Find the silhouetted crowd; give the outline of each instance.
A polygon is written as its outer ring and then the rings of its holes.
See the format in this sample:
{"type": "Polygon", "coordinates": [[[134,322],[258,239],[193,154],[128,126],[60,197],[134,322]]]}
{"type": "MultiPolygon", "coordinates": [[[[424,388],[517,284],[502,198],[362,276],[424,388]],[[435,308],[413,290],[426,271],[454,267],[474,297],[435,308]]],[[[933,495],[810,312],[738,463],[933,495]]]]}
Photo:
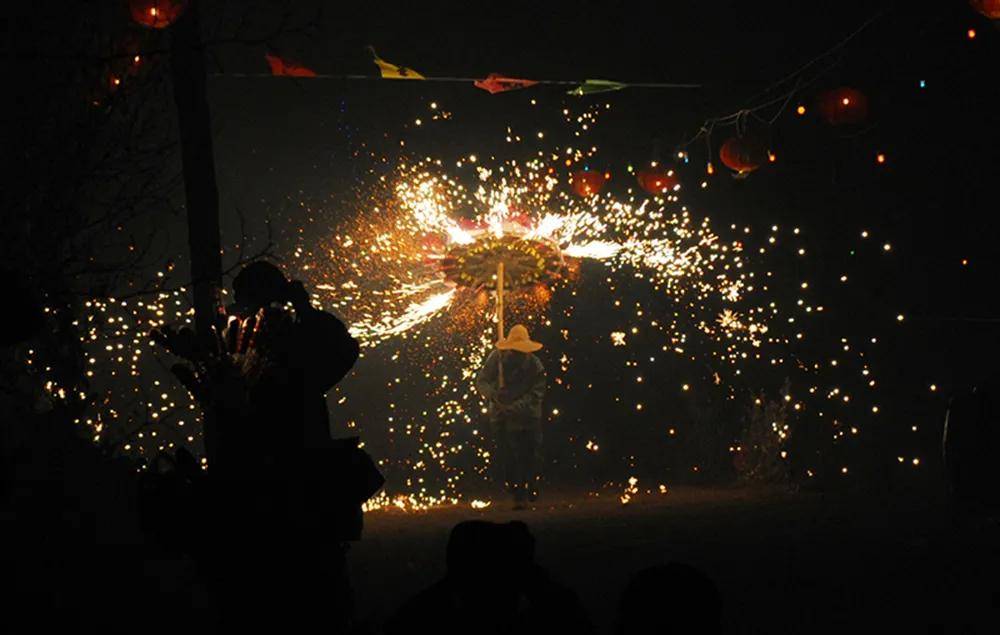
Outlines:
{"type": "MultiPolygon", "coordinates": [[[[535,540],[524,522],[493,523],[480,520],[459,522],[452,530],[447,545],[447,575],[405,603],[386,624],[386,635],[433,632],[447,635],[462,633],[507,634],[595,633],[594,626],[575,592],[554,580],[535,560],[535,540]]],[[[713,582],[703,574],[688,565],[672,563],[643,569],[632,577],[620,598],[617,632],[623,635],[682,633],[712,634],[721,632],[722,604],[721,595],[713,582]]]]}
{"type": "MultiPolygon", "coordinates": [[[[307,290],[267,262],[256,262],[243,269],[233,283],[235,304],[225,308],[211,334],[167,326],[153,333],[153,339],[181,360],[171,369],[201,405],[204,417],[208,471],[185,449],[157,455],[139,477],[136,514],[145,541],[156,545],[160,556],[190,559],[212,607],[201,624],[146,624],[141,630],[234,632],[370,632],[357,624],[345,561],[349,543],[362,537],[362,505],[379,491],[385,481],[356,438],[332,439],[325,394],[350,371],[359,355],[358,346],[341,320],[312,306],[307,290]]],[[[404,603],[385,624],[384,633],[593,633],[594,627],[576,592],[553,579],[535,559],[535,540],[525,523],[472,520],[455,525],[447,543],[445,576],[404,603]]],[[[126,510],[110,521],[126,534],[128,505],[114,507],[127,472],[105,461],[73,462],[86,454],[63,422],[42,419],[20,409],[12,387],[3,395],[5,412],[32,422],[31,428],[13,425],[3,428],[4,522],[12,531],[9,541],[26,551],[17,562],[74,559],[99,572],[103,557],[92,548],[102,537],[84,532],[86,508],[126,510]],[[92,502],[69,486],[82,473],[107,500],[92,502]]],[[[476,380],[488,401],[505,481],[518,509],[537,496],[540,407],[545,388],[544,369],[532,353],[540,347],[519,324],[502,340],[476,380]]],[[[666,563],[637,571],[621,593],[616,628],[620,634],[722,632],[722,596],[710,577],[683,563],[666,563]]],[[[996,391],[989,386],[956,398],[949,412],[943,449],[956,499],[964,505],[995,505],[998,494],[991,484],[988,452],[995,446],[996,391]]],[[[84,600],[52,599],[52,606],[67,607],[100,599],[77,569],[66,568],[58,584],[49,583],[55,595],[73,586],[84,600]]],[[[14,307],[19,324],[5,334],[4,347],[35,330],[40,306],[14,307]]],[[[43,595],[56,564],[17,575],[18,584],[33,597],[43,595]]],[[[133,560],[104,557],[110,565],[127,560],[137,566],[121,573],[140,577],[142,550],[133,560]]],[[[103,631],[134,630],[134,624],[115,622],[103,631]]],[[[75,614],[54,618],[61,624],[75,623],[75,614]]],[[[161,579],[153,594],[169,586],[161,579]]]]}
{"type": "Polygon", "coordinates": [[[172,505],[194,509],[205,522],[200,538],[185,535],[184,542],[204,574],[218,606],[223,630],[233,632],[263,629],[301,632],[321,623],[334,630],[347,631],[352,611],[345,557],[348,542],[361,538],[362,506],[385,482],[357,438],[332,439],[325,394],[352,369],[360,349],[340,319],[313,307],[302,283],[288,280],[278,268],[261,260],[244,268],[233,281],[234,304],[227,308],[211,337],[202,337],[186,328],[156,330],[153,338],[183,360],[172,370],[199,401],[206,418],[208,473],[203,479],[184,452],[167,459],[167,469],[147,473],[146,484],[146,524],[153,532],[162,524],[157,516],[172,505]]]}

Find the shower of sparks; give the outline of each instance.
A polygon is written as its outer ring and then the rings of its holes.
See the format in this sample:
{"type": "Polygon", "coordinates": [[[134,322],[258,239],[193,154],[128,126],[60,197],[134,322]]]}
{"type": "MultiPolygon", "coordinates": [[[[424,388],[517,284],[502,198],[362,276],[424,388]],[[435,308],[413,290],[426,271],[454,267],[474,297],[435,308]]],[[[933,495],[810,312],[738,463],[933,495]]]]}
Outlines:
{"type": "MultiPolygon", "coordinates": [[[[798,259],[807,254],[800,229],[757,232],[748,226],[714,227],[710,219],[682,205],[680,191],[648,196],[632,190],[580,197],[568,190],[569,173],[588,164],[598,148],[569,146],[537,150],[524,160],[497,160],[485,155],[466,155],[449,167],[440,159],[404,160],[377,181],[360,204],[319,243],[294,247],[292,273],[306,280],[317,304],[340,315],[363,346],[363,357],[375,356],[400,369],[390,386],[424,386],[421,397],[389,402],[385,420],[367,421],[350,414],[353,403],[365,399],[337,389],[331,394],[334,416],[369,440],[378,437],[393,452],[375,458],[391,479],[387,490],[366,504],[366,509],[416,509],[462,501],[465,481],[485,478],[492,458],[484,427],[484,404],[472,385],[477,371],[496,340],[495,275],[498,260],[505,261],[507,323],[557,329],[559,335],[544,343],[558,366],[550,369],[550,392],[588,390],[593,384],[569,380],[572,358],[556,351],[573,337],[573,297],[606,295],[615,310],[626,312],[631,323],[625,330],[608,330],[597,345],[632,349],[642,333],[660,338],[659,349],[639,351],[626,364],[635,384],[646,385],[638,368],[668,354],[710,365],[709,383],[728,388],[728,400],[746,397],[733,387],[749,364],[788,368],[796,377],[792,393],[784,398],[796,415],[809,411],[832,426],[833,440],[858,433],[861,417],[842,410],[856,401],[872,416],[880,412],[873,398],[851,400],[830,373],[859,374],[873,389],[875,382],[862,342],[834,341],[835,358],[811,361],[794,349],[804,338],[805,322],[827,310],[804,281],[792,281],[799,299],[791,307],[776,300],[775,288],[788,289],[767,268],[768,254],[783,248],[798,259]],[[668,298],[670,310],[645,308],[646,295],[668,298]],[[549,314],[556,293],[571,307],[559,316],[549,314]],[[626,283],[646,285],[644,296],[628,297],[626,283]]],[[[95,439],[147,460],[159,450],[200,445],[199,416],[191,397],[171,378],[163,352],[153,348],[147,334],[154,326],[193,320],[184,289],[141,301],[93,300],[77,325],[88,360],[88,394],[50,379],[46,384],[48,399],[89,399],[93,406],[80,421],[95,439]]],[[[606,106],[575,116],[563,111],[574,140],[588,133],[606,106]]],[[[635,476],[618,483],[622,504],[638,495],[635,476]]],[[[592,437],[573,437],[585,454],[597,455],[599,446],[592,437]]],[[[649,397],[628,407],[631,413],[655,411],[649,397]]],[[[693,379],[674,383],[683,394],[697,394],[693,379]]],[[[675,427],[664,425],[663,438],[675,438],[675,427]]],[[[490,504],[475,498],[470,505],[478,510],[490,504]]],[[[507,143],[523,142],[508,129],[507,143]]],[[[29,353],[28,365],[45,365],[29,353]]],[[[550,421],[560,410],[549,405],[550,421]]],[[[783,440],[788,428],[773,431],[783,440]]]]}
{"type": "MultiPolygon", "coordinates": [[[[744,290],[752,288],[753,273],[745,273],[741,240],[724,242],[712,231],[708,218],[696,222],[687,208],[669,209],[677,197],[619,200],[609,196],[580,199],[568,194],[543,160],[534,160],[523,166],[513,162],[492,169],[476,163],[476,186],[472,191],[440,170],[440,163],[429,160],[401,167],[392,188],[395,195],[387,204],[359,213],[330,240],[325,261],[322,252],[313,254],[306,270],[326,294],[322,303],[345,313],[353,333],[366,347],[417,330],[440,316],[465,315],[464,307],[475,307],[478,318],[465,324],[479,329],[491,315],[496,264],[504,259],[513,303],[543,298],[553,290],[576,281],[580,261],[598,261],[615,273],[626,268],[686,306],[717,304],[720,318],[696,323],[698,330],[732,341],[728,352],[735,353],[738,341],[760,345],[766,311],[740,314],[744,290]],[[503,251],[481,249],[488,256],[472,261],[478,245],[505,239],[512,245],[503,251]],[[451,269],[459,269],[464,277],[449,276],[451,269]],[[454,263],[456,250],[467,260],[454,263]]],[[[660,326],[679,342],[685,339],[677,320],[660,326]]],[[[457,334],[468,341],[468,329],[457,334]]]]}
{"type": "MultiPolygon", "coordinates": [[[[394,460],[407,476],[403,494],[429,503],[459,499],[466,472],[460,466],[469,452],[477,459],[472,471],[484,476],[490,461],[489,446],[478,430],[484,407],[471,382],[496,338],[495,292],[497,263],[504,260],[508,324],[552,325],[548,302],[553,293],[601,293],[621,279],[636,278],[670,298],[675,309],[664,316],[636,310],[637,323],[662,335],[662,351],[689,357],[688,346],[698,340],[700,353],[738,373],[742,362],[765,358],[762,348],[790,343],[787,336],[773,335],[768,323],[779,316],[777,305],[764,299],[767,286],[747,263],[745,240],[751,229],[730,227],[728,240],[716,233],[708,217],[699,217],[680,203],[678,191],[650,197],[631,192],[624,199],[613,195],[579,197],[567,190],[564,163],[584,163],[597,149],[555,148],[525,161],[466,157],[449,170],[443,161],[430,158],[402,163],[381,181],[367,208],[354,210],[347,222],[338,226],[324,248],[298,252],[304,273],[321,293],[320,303],[342,314],[365,349],[391,347],[390,361],[419,371],[431,383],[423,400],[438,406],[410,406],[420,414],[410,419],[394,405],[386,427],[388,434],[415,437],[415,456],[396,456],[380,464],[387,469],[394,460]],[[606,279],[586,279],[581,267],[589,261],[607,269],[606,279]]],[[[626,332],[610,332],[613,346],[628,346],[626,332]]],[[[588,112],[576,120],[584,131],[597,115],[588,112]]],[[[598,444],[587,440],[585,450],[596,453],[598,444]]],[[[570,319],[565,321],[564,339],[573,328],[570,319]]],[[[568,371],[569,359],[563,355],[560,370],[568,371]]],[[[371,507],[392,503],[390,496],[371,507]]],[[[362,433],[379,434],[366,426],[362,433]]],[[[777,242],[773,231],[768,245],[777,242]]]]}

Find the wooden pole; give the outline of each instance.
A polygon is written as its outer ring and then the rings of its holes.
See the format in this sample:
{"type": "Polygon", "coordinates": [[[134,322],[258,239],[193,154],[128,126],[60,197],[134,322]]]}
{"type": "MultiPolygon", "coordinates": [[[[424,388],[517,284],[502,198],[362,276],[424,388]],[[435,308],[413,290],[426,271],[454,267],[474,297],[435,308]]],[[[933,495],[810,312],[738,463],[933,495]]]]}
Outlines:
{"type": "MultiPolygon", "coordinates": [[[[504,264],[502,261],[498,263],[497,280],[497,294],[498,342],[504,338],[504,303],[503,299],[504,283],[504,264]]],[[[498,360],[499,387],[504,388],[504,381],[502,361],[502,355],[498,360]]]]}
{"type": "MultiPolygon", "coordinates": [[[[210,112],[208,103],[204,45],[199,24],[199,2],[192,2],[183,15],[171,28],[170,66],[174,99],[176,107],[183,173],[196,333],[206,343],[213,341],[212,328],[216,321],[222,277],[219,204],[214,161],[210,112]]],[[[214,464],[216,445],[215,414],[208,407],[203,414],[204,443],[209,465],[214,464]]]]}
{"type": "Polygon", "coordinates": [[[502,261],[498,263],[497,280],[497,301],[498,331],[498,342],[504,338],[504,300],[503,296],[504,288],[504,264],[502,261]]]}

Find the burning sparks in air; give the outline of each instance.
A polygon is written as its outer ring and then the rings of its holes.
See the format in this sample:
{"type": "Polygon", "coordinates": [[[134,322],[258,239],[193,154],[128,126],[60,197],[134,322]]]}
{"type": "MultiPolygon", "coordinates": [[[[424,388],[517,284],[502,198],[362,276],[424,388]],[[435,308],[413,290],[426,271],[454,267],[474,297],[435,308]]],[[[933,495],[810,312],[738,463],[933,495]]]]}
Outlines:
{"type": "MultiPolygon", "coordinates": [[[[682,205],[678,191],[647,197],[629,191],[577,197],[568,190],[566,170],[589,162],[598,151],[579,138],[596,124],[596,112],[563,113],[574,134],[572,147],[543,148],[521,160],[498,160],[485,153],[465,154],[448,168],[438,159],[403,160],[380,178],[352,212],[317,243],[295,246],[295,262],[318,304],[343,316],[364,351],[397,372],[384,388],[389,396],[385,414],[372,421],[362,409],[365,395],[333,392],[334,416],[366,438],[379,437],[387,451],[376,459],[390,479],[390,489],[366,504],[366,509],[420,509],[463,500],[463,480],[484,478],[493,462],[481,401],[472,384],[478,369],[496,340],[496,266],[503,261],[507,323],[523,322],[533,329],[549,329],[550,422],[567,409],[557,400],[593,388],[592,379],[575,375],[573,357],[559,349],[570,344],[610,347],[625,357],[629,380],[636,386],[664,391],[654,365],[669,356],[706,366],[702,379],[727,401],[746,397],[736,388],[749,379],[745,369],[776,369],[809,382],[786,398],[790,410],[831,422],[836,440],[855,428],[834,412],[851,401],[834,379],[822,380],[821,373],[854,373],[875,385],[859,342],[839,342],[836,354],[857,354],[861,365],[833,360],[812,361],[792,348],[807,339],[805,324],[827,308],[815,296],[816,280],[787,279],[797,302],[775,300],[780,281],[766,266],[768,254],[780,249],[800,260],[807,252],[801,230],[755,232],[750,226],[720,225],[682,205]],[[573,299],[583,294],[608,301],[614,319],[593,342],[577,342],[573,299]],[[631,296],[628,285],[640,285],[641,295],[631,296]],[[553,305],[567,307],[554,316],[553,305]]],[[[101,405],[85,421],[98,441],[108,436],[111,423],[121,446],[144,454],[199,442],[198,413],[190,397],[163,372],[138,380],[142,361],[151,355],[147,334],[153,326],[192,319],[181,292],[142,302],[96,302],[87,308],[83,345],[90,352],[96,386],[124,372],[137,380],[129,407],[109,391],[101,393],[101,405]]],[[[619,386],[601,385],[633,416],[656,417],[656,397],[624,398],[619,386]]],[[[672,378],[669,391],[689,400],[703,395],[697,376],[672,378]]],[[[590,458],[606,454],[594,439],[574,445],[590,458]]],[[[48,394],[72,400],[73,389],[50,381],[48,394]]],[[[624,505],[640,493],[633,475],[619,498],[624,505]]],[[[658,435],[674,442],[683,436],[671,420],[668,435],[661,419],[658,435]]],[[[879,412],[869,399],[856,399],[874,415],[879,412]]],[[[484,510],[491,502],[474,498],[469,505],[484,510]]],[[[789,429],[784,423],[772,432],[783,439],[789,429]]],[[[508,143],[525,142],[509,129],[508,143]]],[[[530,135],[539,144],[556,135],[530,135]]],[[[601,436],[604,448],[614,447],[609,437],[601,436]]]]}
{"type": "MultiPolygon", "coordinates": [[[[433,427],[421,417],[402,427],[393,413],[388,432],[420,437],[417,447],[422,460],[403,459],[415,476],[432,469],[452,474],[440,492],[420,491],[420,496],[459,497],[457,454],[474,453],[480,464],[472,470],[483,475],[489,462],[489,451],[478,433],[461,445],[454,441],[460,428],[476,424],[484,407],[470,382],[494,341],[497,263],[504,261],[507,312],[528,322],[552,323],[546,315],[552,293],[573,293],[593,286],[580,271],[602,266],[610,276],[636,277],[673,300],[678,309],[672,316],[643,317],[644,326],[662,334],[669,344],[663,348],[685,356],[685,344],[697,338],[715,343],[711,355],[719,363],[737,365],[766,343],[784,343],[782,338],[770,338],[766,321],[777,313],[765,303],[746,300],[759,288],[744,256],[744,238],[724,241],[712,228],[708,217],[697,220],[672,194],[654,198],[576,197],[566,191],[546,160],[496,162],[474,154],[456,164],[465,176],[452,176],[433,158],[403,164],[385,178],[369,209],[360,209],[334,233],[327,246],[302,257],[322,303],[341,313],[365,348],[399,347],[391,361],[435,357],[434,368],[422,373],[431,383],[427,398],[440,400],[433,427]],[[448,350],[449,365],[443,366],[437,350],[448,350]]],[[[609,336],[614,347],[628,346],[626,331],[612,331],[609,336]]],[[[550,153],[556,163],[575,150],[550,153]]],[[[585,449],[595,453],[599,446],[591,440],[585,449]]]]}

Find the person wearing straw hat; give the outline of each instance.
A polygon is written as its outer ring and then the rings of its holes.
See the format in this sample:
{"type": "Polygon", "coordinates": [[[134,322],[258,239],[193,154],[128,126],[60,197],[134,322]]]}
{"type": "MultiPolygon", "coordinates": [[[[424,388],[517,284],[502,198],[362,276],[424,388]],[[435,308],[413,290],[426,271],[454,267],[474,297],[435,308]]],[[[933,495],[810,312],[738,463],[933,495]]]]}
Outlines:
{"type": "Polygon", "coordinates": [[[486,360],[476,379],[477,390],[488,400],[488,411],[500,465],[507,489],[513,496],[516,509],[524,508],[526,501],[537,499],[541,462],[541,429],[542,407],[546,386],[545,367],[534,353],[543,347],[540,343],[532,341],[525,326],[518,324],[511,328],[506,338],[501,339],[486,360]]]}

